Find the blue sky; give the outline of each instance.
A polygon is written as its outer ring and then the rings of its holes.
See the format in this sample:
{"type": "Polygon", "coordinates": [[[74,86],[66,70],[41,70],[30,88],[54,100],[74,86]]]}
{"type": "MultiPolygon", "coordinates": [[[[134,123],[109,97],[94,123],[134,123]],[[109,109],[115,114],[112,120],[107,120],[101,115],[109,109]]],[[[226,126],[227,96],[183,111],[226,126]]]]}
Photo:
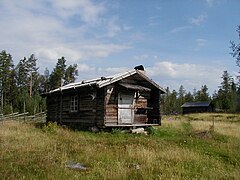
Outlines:
{"type": "Polygon", "coordinates": [[[22,58],[34,53],[38,59],[38,64],[42,72],[46,67],[51,70],[62,55],[67,59],[67,64],[78,63],[79,80],[109,75],[132,69],[136,65],[143,64],[146,69],[146,73],[161,86],[177,90],[181,84],[190,92],[193,88],[200,89],[205,83],[209,88],[210,94],[219,86],[223,71],[228,70],[233,77],[238,71],[234,59],[229,55],[230,49],[230,39],[239,42],[236,29],[240,22],[240,1],[235,0],[112,0],[22,0],[0,0],[0,49],[12,54],[15,64],[22,58]]]}

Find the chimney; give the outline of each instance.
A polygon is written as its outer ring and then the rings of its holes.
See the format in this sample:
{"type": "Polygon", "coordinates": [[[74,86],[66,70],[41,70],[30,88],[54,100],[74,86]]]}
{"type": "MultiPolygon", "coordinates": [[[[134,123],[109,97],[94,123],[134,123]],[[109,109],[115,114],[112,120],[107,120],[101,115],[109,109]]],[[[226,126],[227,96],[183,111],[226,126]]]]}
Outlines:
{"type": "Polygon", "coordinates": [[[144,74],[145,74],[145,71],[143,65],[139,65],[135,67],[134,68],[134,69],[139,71],[144,74]]]}

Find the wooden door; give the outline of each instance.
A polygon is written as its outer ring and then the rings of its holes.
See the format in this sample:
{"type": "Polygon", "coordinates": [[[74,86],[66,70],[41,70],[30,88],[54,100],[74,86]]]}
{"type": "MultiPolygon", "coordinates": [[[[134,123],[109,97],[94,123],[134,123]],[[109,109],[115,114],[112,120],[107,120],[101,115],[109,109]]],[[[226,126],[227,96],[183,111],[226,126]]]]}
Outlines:
{"type": "Polygon", "coordinates": [[[131,124],[133,123],[134,115],[133,103],[134,101],[134,93],[127,94],[119,93],[118,96],[118,123],[121,124],[131,124]]]}

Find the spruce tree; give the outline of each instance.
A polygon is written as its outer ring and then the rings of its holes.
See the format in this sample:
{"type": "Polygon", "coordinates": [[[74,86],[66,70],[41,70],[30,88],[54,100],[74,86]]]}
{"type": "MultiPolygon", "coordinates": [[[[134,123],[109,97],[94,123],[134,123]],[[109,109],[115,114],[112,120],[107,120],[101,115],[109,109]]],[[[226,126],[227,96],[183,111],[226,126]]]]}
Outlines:
{"type": "Polygon", "coordinates": [[[181,107],[185,102],[185,97],[186,91],[183,86],[184,85],[181,85],[178,92],[177,105],[177,111],[179,112],[183,111],[181,109],[181,107]]]}
{"type": "MultiPolygon", "coordinates": [[[[230,54],[235,58],[237,66],[240,67],[240,42],[237,43],[233,41],[230,41],[231,45],[231,52],[230,54]]],[[[237,76],[238,82],[236,93],[236,109],[239,113],[240,111],[240,76],[237,76]]],[[[240,41],[240,24],[237,28],[238,38],[240,41]]]]}
{"type": "Polygon", "coordinates": [[[39,84],[39,80],[38,82],[39,75],[38,70],[39,68],[37,66],[37,59],[34,54],[31,54],[29,58],[27,59],[26,64],[28,75],[26,76],[28,76],[29,92],[29,96],[32,97],[32,95],[33,91],[37,91],[39,84]]]}
{"type": "Polygon", "coordinates": [[[76,76],[78,76],[77,64],[72,65],[68,66],[68,67],[65,72],[64,79],[64,85],[75,82],[76,78],[76,76]]]}
{"type": "MultiPolygon", "coordinates": [[[[239,66],[240,68],[240,42],[237,44],[236,42],[232,41],[230,41],[231,45],[231,50],[232,50],[231,54],[236,60],[237,66],[239,66]]],[[[240,41],[240,26],[240,25],[239,25],[236,31],[237,31],[239,38],[240,41]]]]}
{"type": "Polygon", "coordinates": [[[199,90],[196,92],[195,101],[196,102],[200,102],[209,101],[210,99],[208,91],[208,89],[207,85],[203,85],[201,88],[201,90],[199,90]]]}
{"type": "Polygon", "coordinates": [[[233,79],[228,72],[229,71],[224,71],[222,77],[221,77],[223,81],[221,83],[220,89],[218,90],[217,101],[219,108],[223,110],[224,111],[231,112],[235,112],[237,107],[237,91],[236,86],[233,79]]]}
{"type": "Polygon", "coordinates": [[[11,55],[9,54],[4,50],[0,53],[0,102],[1,100],[0,107],[0,114],[13,112],[13,105],[15,98],[16,94],[15,79],[15,74],[14,67],[11,55]]]}
{"type": "Polygon", "coordinates": [[[50,90],[55,89],[67,84],[75,82],[76,78],[76,77],[78,74],[77,68],[77,64],[71,65],[67,67],[65,58],[63,57],[58,59],[57,63],[49,77],[49,84],[50,90]]]}
{"type": "Polygon", "coordinates": [[[62,83],[65,74],[66,66],[66,61],[64,57],[60,57],[62,58],[59,58],[57,63],[53,71],[50,75],[49,79],[50,89],[55,89],[61,87],[63,85],[63,81],[62,83]]]}

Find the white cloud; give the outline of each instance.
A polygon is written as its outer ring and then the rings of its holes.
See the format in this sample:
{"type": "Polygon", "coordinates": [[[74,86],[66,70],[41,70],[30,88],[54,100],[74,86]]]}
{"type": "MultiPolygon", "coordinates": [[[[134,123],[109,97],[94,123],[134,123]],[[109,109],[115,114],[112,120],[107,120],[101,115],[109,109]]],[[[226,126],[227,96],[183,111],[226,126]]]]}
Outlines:
{"type": "Polygon", "coordinates": [[[88,44],[90,45],[85,45],[81,46],[81,48],[84,52],[85,60],[86,58],[95,57],[106,57],[110,55],[112,53],[117,53],[126,49],[132,48],[130,46],[124,45],[108,44],[88,44]]]}
{"type": "Polygon", "coordinates": [[[64,47],[57,47],[53,48],[50,49],[48,48],[39,49],[39,52],[38,50],[37,54],[40,58],[53,60],[56,61],[56,59],[57,59],[63,56],[72,63],[80,59],[82,59],[83,55],[82,52],[79,52],[70,48],[64,47]]]}
{"type": "Polygon", "coordinates": [[[150,58],[150,55],[146,54],[141,54],[143,55],[135,55],[133,58],[137,60],[146,60],[146,59],[150,58]]]}
{"type": "MultiPolygon", "coordinates": [[[[200,89],[202,85],[208,85],[210,96],[217,88],[221,81],[221,76],[223,71],[222,67],[211,66],[207,66],[199,64],[194,64],[184,63],[182,64],[178,63],[174,63],[170,61],[160,61],[150,66],[145,68],[147,75],[164,88],[169,87],[172,91],[173,89],[178,90],[182,84],[187,91],[191,91],[195,88],[200,89]]],[[[125,67],[126,66],[118,67],[111,67],[99,68],[89,67],[88,65],[84,65],[81,68],[87,72],[94,72],[90,75],[84,75],[86,79],[99,77],[103,76],[107,76],[131,70],[133,68],[125,67]]]]}
{"type": "Polygon", "coordinates": [[[134,32],[131,36],[130,34],[129,40],[132,41],[136,41],[134,42],[139,41],[145,40],[146,36],[144,33],[140,32],[134,32]]]}
{"type": "Polygon", "coordinates": [[[107,27],[107,32],[105,36],[110,37],[114,37],[119,33],[123,30],[122,29],[117,23],[118,19],[115,17],[113,18],[112,18],[107,22],[107,26],[106,29],[107,27]]]}
{"type": "Polygon", "coordinates": [[[191,64],[185,63],[181,64],[177,63],[174,63],[170,61],[163,61],[155,63],[153,66],[146,68],[146,73],[150,76],[157,80],[161,84],[172,88],[178,90],[179,86],[182,85],[189,91],[190,91],[194,88],[200,88],[203,84],[209,85],[209,88],[211,92],[218,87],[221,75],[223,71],[223,69],[219,67],[207,66],[199,64],[191,64]]]}
{"type": "Polygon", "coordinates": [[[103,4],[99,4],[93,3],[89,0],[65,0],[54,0],[48,2],[52,2],[52,6],[57,10],[54,12],[58,13],[59,16],[63,18],[68,18],[74,16],[80,16],[81,20],[82,20],[87,23],[97,23],[99,19],[100,15],[102,15],[106,10],[103,4]]]}
{"type": "Polygon", "coordinates": [[[207,40],[205,39],[196,39],[196,42],[198,46],[205,46],[207,42],[207,40]]]}
{"type": "MultiPolygon", "coordinates": [[[[164,88],[169,87],[171,91],[172,89],[178,90],[181,84],[188,91],[192,91],[195,87],[198,91],[201,87],[201,86],[206,84],[209,89],[210,96],[217,88],[221,81],[221,76],[223,71],[223,67],[210,66],[206,66],[199,64],[191,64],[185,63],[181,64],[177,63],[174,63],[170,61],[160,61],[150,66],[145,68],[146,72],[146,75],[153,79],[157,83],[164,88]]],[[[80,63],[78,64],[79,76],[79,81],[84,79],[86,80],[96,78],[103,76],[110,76],[119,73],[125,72],[134,69],[125,66],[117,67],[96,67],[88,65],[89,64],[80,63]]]]}
{"type": "Polygon", "coordinates": [[[120,52],[130,48],[130,46],[122,44],[107,43],[106,38],[115,36],[122,30],[118,24],[118,19],[113,17],[105,17],[107,10],[104,3],[99,3],[89,0],[67,0],[47,0],[41,1],[25,0],[21,1],[14,0],[10,1],[5,1],[1,2],[0,11],[0,48],[5,49],[10,53],[11,53],[15,61],[17,61],[24,56],[28,56],[34,52],[39,60],[39,64],[45,68],[46,66],[51,67],[56,63],[57,59],[63,56],[67,59],[68,63],[78,63],[84,60],[92,58],[101,58],[106,57],[114,53],[120,52]],[[103,34],[109,34],[104,40],[95,38],[96,37],[103,34]],[[103,24],[108,25],[103,28],[103,24]]]}
{"type": "Polygon", "coordinates": [[[123,25],[123,30],[126,31],[133,29],[131,28],[133,27],[126,24],[123,25]]]}
{"type": "Polygon", "coordinates": [[[169,32],[174,33],[175,33],[188,29],[193,28],[190,26],[180,26],[182,27],[177,27],[173,29],[169,32]]]}
{"type": "Polygon", "coordinates": [[[157,16],[153,16],[148,18],[149,24],[149,26],[154,26],[159,25],[159,18],[161,17],[157,16]]]}
{"type": "Polygon", "coordinates": [[[212,4],[217,0],[206,0],[206,3],[210,6],[214,5],[212,4]]]}
{"type": "Polygon", "coordinates": [[[130,70],[132,70],[127,67],[109,67],[105,69],[104,68],[104,72],[105,72],[109,75],[111,75],[124,72],[125,72],[130,70]]]}
{"type": "Polygon", "coordinates": [[[174,78],[178,79],[179,78],[195,79],[196,78],[204,78],[212,73],[212,69],[211,71],[209,70],[213,68],[212,67],[196,64],[190,64],[186,63],[182,64],[175,63],[168,61],[163,61],[155,63],[153,67],[148,67],[147,70],[149,75],[152,76],[162,76],[174,78]]]}
{"type": "Polygon", "coordinates": [[[197,16],[199,17],[194,18],[190,18],[190,23],[198,26],[200,25],[206,20],[207,16],[206,14],[202,14],[202,15],[197,16]]]}
{"type": "Polygon", "coordinates": [[[86,64],[81,64],[83,63],[79,64],[78,65],[78,71],[80,72],[84,72],[84,73],[88,72],[89,73],[96,70],[96,68],[94,67],[92,67],[86,64]]]}
{"type": "Polygon", "coordinates": [[[140,60],[142,63],[150,60],[157,60],[160,58],[156,55],[152,55],[145,53],[144,54],[136,55],[133,56],[133,59],[138,60],[140,60]]]}
{"type": "Polygon", "coordinates": [[[87,64],[81,63],[77,65],[79,66],[78,67],[79,73],[78,81],[84,80],[88,80],[98,78],[103,76],[107,77],[108,76],[112,76],[112,75],[132,70],[127,67],[100,67],[90,66],[87,64]]]}

